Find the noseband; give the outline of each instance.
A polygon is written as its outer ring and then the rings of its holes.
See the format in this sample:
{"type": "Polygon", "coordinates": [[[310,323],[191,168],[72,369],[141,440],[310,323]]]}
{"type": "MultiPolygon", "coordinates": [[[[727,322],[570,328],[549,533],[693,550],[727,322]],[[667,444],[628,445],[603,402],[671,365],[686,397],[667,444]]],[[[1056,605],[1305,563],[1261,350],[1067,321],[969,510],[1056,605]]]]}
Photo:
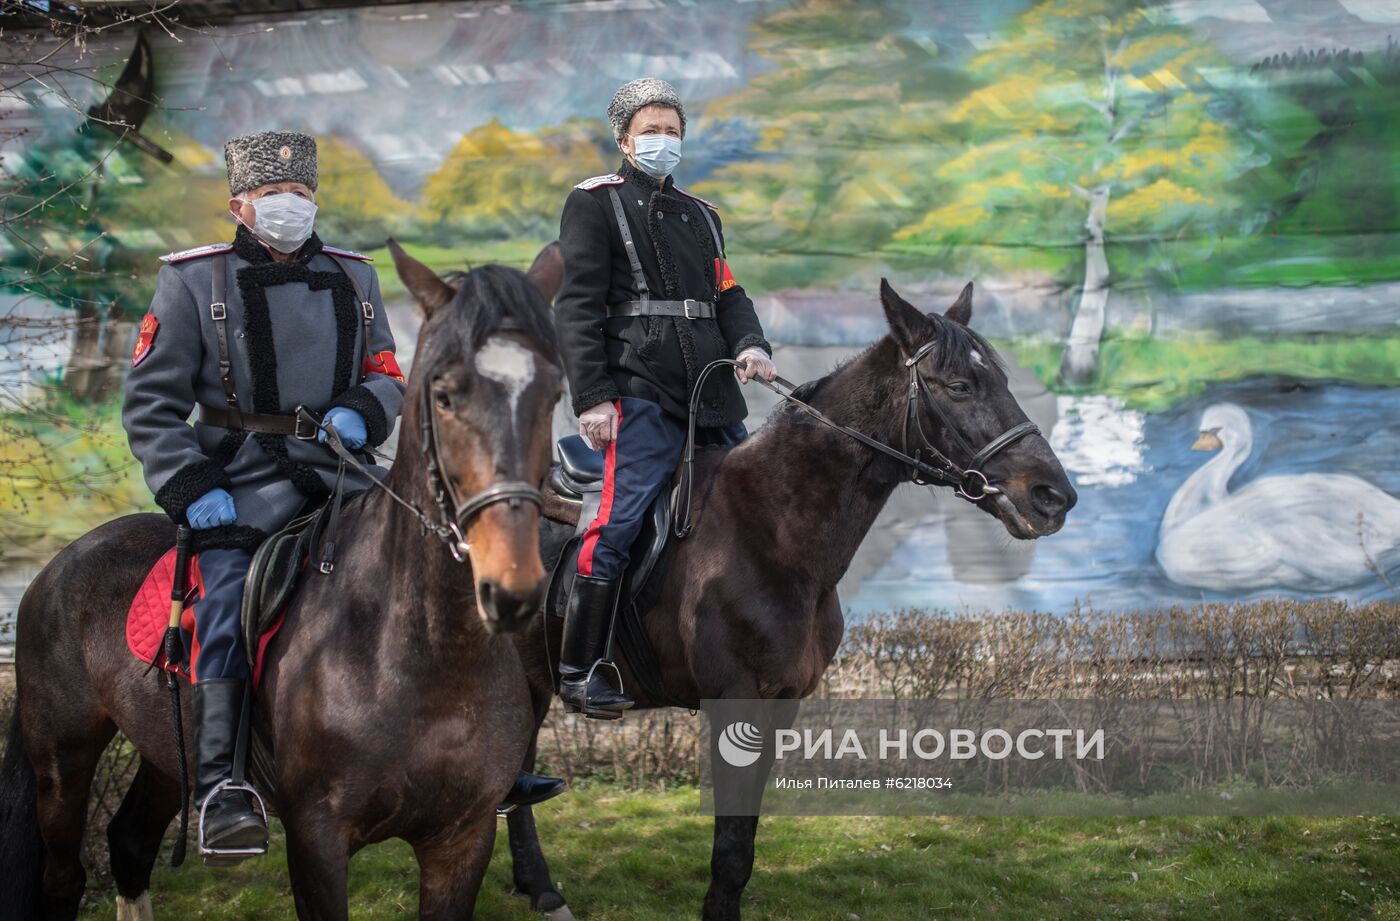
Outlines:
{"type": "MultiPolygon", "coordinates": [[[[823,424],[901,463],[909,469],[907,481],[922,485],[943,485],[952,487],[959,496],[974,503],[1001,492],[989,479],[982,468],[995,456],[1027,436],[1041,432],[1029,419],[1005,431],[975,452],[929,391],[927,383],[918,375],[917,364],[937,345],[938,339],[922,344],[903,364],[910,370],[906,409],[901,428],[901,449],[897,450],[855,429],[835,421],[793,394],[794,384],[779,376],[772,382],[756,376],[752,380],[797,406],[823,424]],[[966,467],[960,467],[930,442],[921,425],[920,405],[925,406],[942,425],[962,453],[972,457],[966,467]],[[911,428],[920,441],[911,454],[909,449],[911,428]]],[[[691,505],[696,422],[702,385],[711,371],[720,366],[739,367],[739,361],[719,358],[702,369],[691,395],[683,467],[674,514],[674,531],[677,538],[683,538],[691,529],[691,505]]]]}

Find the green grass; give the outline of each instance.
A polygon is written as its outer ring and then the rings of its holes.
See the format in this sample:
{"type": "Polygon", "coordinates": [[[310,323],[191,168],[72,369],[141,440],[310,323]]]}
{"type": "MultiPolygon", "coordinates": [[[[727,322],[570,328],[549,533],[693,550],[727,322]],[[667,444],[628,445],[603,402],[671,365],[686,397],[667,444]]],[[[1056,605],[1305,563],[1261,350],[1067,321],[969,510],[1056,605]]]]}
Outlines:
{"type": "MultiPolygon", "coordinates": [[[[1082,388],[1083,392],[1108,394],[1122,398],[1128,406],[1147,411],[1160,411],[1201,392],[1209,383],[1236,380],[1259,375],[1281,375],[1307,379],[1341,380],[1363,385],[1400,386],[1400,335],[1379,335],[1348,337],[1200,339],[1152,339],[1137,337],[1114,338],[1111,332],[1101,346],[1099,370],[1094,382],[1082,388]]],[[[1064,391],[1056,382],[1063,346],[1059,341],[1023,340],[1003,345],[1052,389],[1064,391]]]]}
{"type": "MultiPolygon", "coordinates": [[[[1181,918],[1299,921],[1400,921],[1400,821],[1395,818],[1278,818],[1030,819],[1029,818],[765,818],[760,825],[755,873],[746,892],[745,918],[757,921],[952,919],[976,918],[1152,921],[1181,918]]],[[[539,826],[556,881],[575,912],[588,921],[658,921],[696,917],[708,880],[711,821],[698,813],[698,793],[692,788],[637,794],[600,784],[580,789],[536,810],[539,826]]],[[[157,917],[217,919],[283,919],[293,914],[280,834],[270,855],[232,870],[210,871],[194,862],[177,871],[161,866],[152,885],[157,917]]],[[[416,909],[416,872],[408,846],[396,841],[362,851],[350,865],[351,915],[359,919],[409,918],[416,909]]],[[[511,921],[539,918],[511,891],[504,823],[476,916],[511,921]]],[[[109,918],[112,912],[111,891],[91,888],[83,918],[109,918]]]]}

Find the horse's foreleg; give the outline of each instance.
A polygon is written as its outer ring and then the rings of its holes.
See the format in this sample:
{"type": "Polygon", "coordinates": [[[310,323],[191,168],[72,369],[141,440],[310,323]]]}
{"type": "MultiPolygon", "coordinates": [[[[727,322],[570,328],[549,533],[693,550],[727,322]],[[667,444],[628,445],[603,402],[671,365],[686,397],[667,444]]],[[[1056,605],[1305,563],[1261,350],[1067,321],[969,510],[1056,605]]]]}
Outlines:
{"type": "MultiPolygon", "coordinates": [[[[512,811],[507,819],[514,885],[517,891],[529,896],[532,909],[546,913],[549,921],[573,921],[573,916],[562,897],[554,887],[548,866],[542,851],[531,806],[522,806],[512,811]]],[[[533,772],[535,765],[538,736],[538,724],[535,735],[532,739],[523,764],[523,770],[533,772]]],[[[549,703],[547,698],[544,702],[546,711],[549,703]]]]}
{"type": "MultiPolygon", "coordinates": [[[[765,744],[762,757],[754,765],[739,769],[730,767],[718,753],[717,744],[720,733],[712,730],[710,751],[717,812],[733,809],[734,814],[716,814],[711,865],[711,882],[702,907],[702,921],[737,921],[740,917],[740,898],[752,875],[759,806],[774,760],[772,745],[765,744]]],[[[766,739],[773,739],[777,729],[790,727],[795,720],[798,701],[771,701],[763,716],[760,728],[766,739]]]]}
{"type": "Polygon", "coordinates": [[[757,816],[716,816],[711,865],[711,882],[703,904],[702,917],[705,921],[737,921],[740,917],[739,899],[752,874],[755,840],[758,821],[757,816]]]}
{"type": "Polygon", "coordinates": [[[344,831],[332,822],[315,816],[283,815],[283,823],[286,831],[287,857],[297,915],[301,921],[348,921],[347,877],[349,852],[344,831]]]}
{"type": "Polygon", "coordinates": [[[479,819],[457,829],[450,834],[415,843],[414,847],[420,869],[420,890],[419,921],[469,921],[473,916],[476,899],[490,859],[495,838],[497,820],[494,811],[489,811],[479,819]]]}
{"type": "Polygon", "coordinates": [[[178,781],[168,777],[143,758],[128,791],[107,829],[111,868],[117,891],[117,921],[152,921],[152,911],[148,891],[152,872],[165,831],[180,809],[180,791],[178,781]]]}

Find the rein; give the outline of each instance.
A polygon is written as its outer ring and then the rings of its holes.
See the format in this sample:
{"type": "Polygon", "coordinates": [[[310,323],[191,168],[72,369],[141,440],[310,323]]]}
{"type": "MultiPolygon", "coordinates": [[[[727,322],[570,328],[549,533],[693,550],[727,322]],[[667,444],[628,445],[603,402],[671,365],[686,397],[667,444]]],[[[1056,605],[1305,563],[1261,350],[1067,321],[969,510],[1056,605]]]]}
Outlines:
{"type": "MultiPolygon", "coordinates": [[[[981,469],[992,458],[1026,436],[1041,432],[1030,420],[1014,426],[992,440],[979,451],[974,451],[935,400],[917,371],[917,364],[938,342],[934,340],[923,344],[904,364],[910,370],[906,410],[901,430],[901,451],[834,420],[792,393],[796,386],[779,375],[771,382],[761,377],[751,379],[799,408],[823,424],[900,463],[909,469],[907,480],[919,485],[951,486],[959,496],[973,503],[1000,493],[981,469]],[[973,457],[966,467],[960,467],[930,442],[922,427],[919,410],[921,404],[927,405],[964,452],[973,457]],[[909,453],[910,428],[917,434],[921,444],[909,453]]],[[[740,367],[734,359],[716,359],[701,370],[691,395],[682,472],[674,518],[674,534],[680,540],[692,529],[693,467],[697,417],[702,387],[709,374],[720,366],[740,367]]]]}
{"type": "Polygon", "coordinates": [[[430,532],[445,544],[456,562],[464,562],[471,547],[463,532],[472,519],[494,503],[506,501],[515,509],[523,499],[542,508],[544,496],[537,487],[522,481],[500,481],[460,501],[444,475],[439,450],[435,415],[432,411],[430,387],[424,381],[420,425],[422,448],[429,487],[439,512],[436,520],[417,505],[394,492],[345,446],[333,426],[326,425],[302,406],[297,409],[298,416],[326,433],[326,443],[339,458],[341,467],[340,480],[347,465],[364,474],[374,487],[382,491],[416,518],[425,534],[430,532]]]}

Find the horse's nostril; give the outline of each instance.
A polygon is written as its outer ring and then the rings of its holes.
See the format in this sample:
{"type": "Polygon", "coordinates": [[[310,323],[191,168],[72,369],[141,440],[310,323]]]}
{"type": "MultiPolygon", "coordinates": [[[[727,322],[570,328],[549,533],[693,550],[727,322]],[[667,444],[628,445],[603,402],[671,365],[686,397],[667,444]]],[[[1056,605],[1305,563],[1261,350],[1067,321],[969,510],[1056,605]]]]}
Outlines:
{"type": "Polygon", "coordinates": [[[1066,512],[1073,505],[1077,498],[1071,488],[1068,496],[1055,487],[1047,483],[1039,483],[1031,488],[1031,500],[1034,507],[1044,515],[1053,516],[1066,512]]]}
{"type": "Polygon", "coordinates": [[[478,589],[481,606],[487,620],[508,627],[533,615],[541,600],[542,589],[540,588],[522,595],[504,588],[491,579],[482,579],[478,589]]]}
{"type": "Polygon", "coordinates": [[[496,599],[498,592],[498,588],[495,582],[489,579],[481,579],[478,588],[478,596],[481,608],[486,617],[491,620],[497,619],[498,615],[496,608],[496,599]]]}

